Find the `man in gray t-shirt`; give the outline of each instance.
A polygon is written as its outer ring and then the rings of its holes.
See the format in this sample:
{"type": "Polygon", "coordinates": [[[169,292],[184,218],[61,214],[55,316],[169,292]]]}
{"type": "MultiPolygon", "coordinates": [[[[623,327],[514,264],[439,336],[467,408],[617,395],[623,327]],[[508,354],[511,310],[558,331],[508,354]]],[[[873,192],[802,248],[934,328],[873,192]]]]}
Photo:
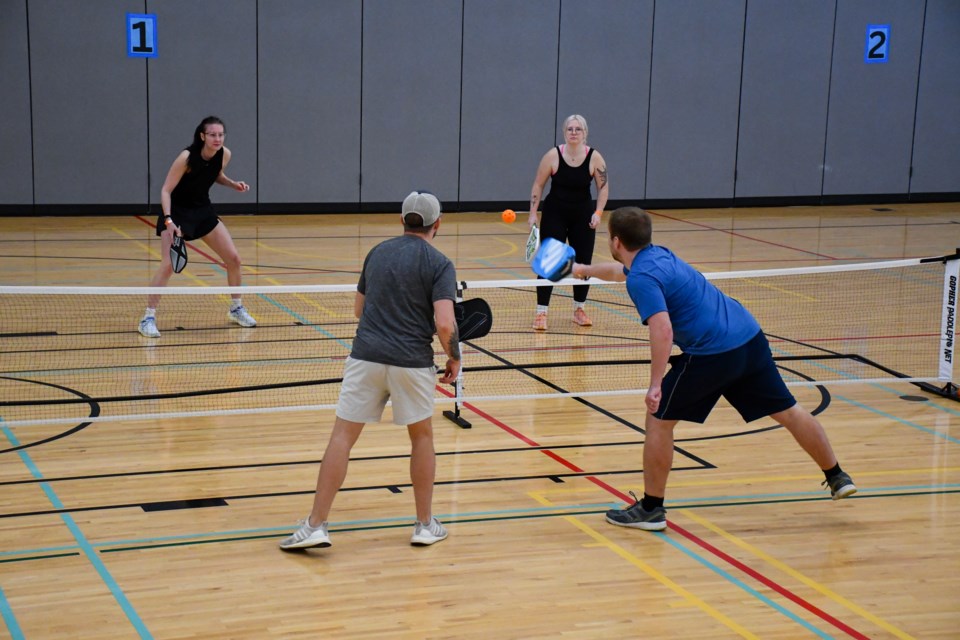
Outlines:
{"type": "Polygon", "coordinates": [[[357,287],[358,292],[366,297],[351,354],[352,358],[402,367],[430,367],[434,365],[433,336],[435,332],[434,303],[444,299],[454,301],[456,296],[456,279],[454,267],[451,261],[420,235],[406,234],[383,242],[373,248],[366,257],[357,287]]]}
{"type": "Polygon", "coordinates": [[[282,550],[330,546],[327,519],[332,503],[345,478],[350,452],[366,423],[379,421],[387,400],[391,400],[395,424],[406,424],[411,441],[411,475],[417,514],[411,545],[429,545],[447,538],[445,527],[432,515],[432,499],[435,469],[432,423],[436,377],[432,336],[437,335],[448,357],[440,383],[453,383],[460,371],[459,339],[453,305],[456,295],[456,276],[452,262],[431,245],[440,225],[440,202],[428,192],[413,192],[405,199],[402,208],[403,236],[379,243],[367,254],[359,280],[354,309],[359,322],[350,357],[346,361],[334,427],[321,466],[312,511],[293,534],[279,543],[282,550]]]}

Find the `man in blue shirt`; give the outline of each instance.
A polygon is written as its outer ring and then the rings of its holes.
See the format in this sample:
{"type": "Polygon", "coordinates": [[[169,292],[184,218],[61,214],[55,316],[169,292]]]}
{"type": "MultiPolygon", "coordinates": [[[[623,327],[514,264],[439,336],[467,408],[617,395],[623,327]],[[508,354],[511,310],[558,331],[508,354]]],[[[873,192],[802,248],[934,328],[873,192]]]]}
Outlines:
{"type": "Polygon", "coordinates": [[[767,341],[756,319],[739,302],[724,294],[701,274],[664,247],[652,245],[652,223],[648,212],[634,206],[614,210],[608,222],[610,252],[617,262],[590,265],[574,264],[572,276],[625,282],[628,292],[650,334],[651,360],[650,381],[645,400],[648,411],[645,424],[646,436],[643,455],[644,497],[625,509],[609,509],[605,518],[612,524],[654,531],[664,530],[667,525],[663,501],[673,455],[673,428],[680,419],[703,424],[721,395],[749,422],[768,416],[786,428],[823,471],[834,500],[848,497],[857,491],[849,475],[841,470],[822,425],[814,416],[800,406],[787,388],[775,364],[767,341]],[[674,342],[683,352],[667,366],[674,342]]]}

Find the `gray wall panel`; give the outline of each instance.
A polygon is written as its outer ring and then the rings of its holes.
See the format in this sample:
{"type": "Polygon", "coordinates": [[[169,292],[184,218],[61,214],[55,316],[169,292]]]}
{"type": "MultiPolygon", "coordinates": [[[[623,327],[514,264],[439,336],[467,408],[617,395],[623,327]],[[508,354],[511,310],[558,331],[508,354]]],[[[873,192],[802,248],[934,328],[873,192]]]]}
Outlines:
{"type": "Polygon", "coordinates": [[[260,0],[258,4],[258,91],[259,202],[265,203],[320,202],[359,202],[360,139],[361,5],[353,0],[338,0],[318,3],[313,0],[260,0]]]}
{"type": "Polygon", "coordinates": [[[539,161],[556,139],[556,99],[559,26],[559,0],[464,0],[464,45],[460,159],[460,199],[466,201],[503,200],[527,200],[539,161]]]}
{"type": "Polygon", "coordinates": [[[0,204],[33,204],[33,192],[32,143],[30,115],[30,85],[28,52],[26,0],[11,0],[0,3],[0,77],[3,81],[0,96],[0,155],[0,204]]]}
{"type": "Polygon", "coordinates": [[[455,201],[458,194],[461,45],[461,4],[444,0],[367,0],[364,4],[362,150],[362,201],[367,202],[400,202],[413,189],[429,189],[443,202],[455,201]]]}
{"type": "Polygon", "coordinates": [[[30,0],[29,15],[36,204],[101,204],[146,202],[147,167],[146,65],[142,59],[127,58],[124,12],[143,13],[143,3],[132,0],[100,0],[78,3],[67,0],[30,0]]]}
{"type": "Polygon", "coordinates": [[[673,198],[733,198],[736,140],[745,7],[745,0],[672,0],[656,4],[654,18],[653,53],[646,197],[650,199],[673,198]]]}
{"type": "Polygon", "coordinates": [[[927,0],[923,45],[920,70],[916,128],[913,151],[913,171],[910,187],[910,192],[960,192],[960,3],[955,0],[927,0]]]}
{"type": "Polygon", "coordinates": [[[924,3],[913,0],[839,0],[837,14],[827,135],[823,195],[907,193],[909,185],[909,170],[917,90],[917,82],[924,3]],[[868,24],[891,24],[889,62],[884,64],[865,64],[866,30],[868,24]]]}
{"type": "Polygon", "coordinates": [[[822,171],[826,125],[835,2],[820,0],[765,0],[747,4],[738,142],[736,197],[795,196],[820,196],[822,187],[822,171]]]}
{"type": "Polygon", "coordinates": [[[557,144],[563,141],[561,127],[564,119],[575,112],[587,118],[589,130],[588,144],[601,152],[608,165],[611,199],[640,199],[644,197],[650,69],[650,39],[653,27],[653,0],[609,0],[599,3],[594,0],[563,0],[561,11],[557,124],[555,130],[557,144]]]}
{"type": "MultiPolygon", "coordinates": [[[[234,155],[225,173],[233,179],[245,181],[252,186],[250,192],[240,193],[218,185],[210,191],[213,202],[255,204],[257,195],[257,133],[256,0],[147,0],[148,12],[157,14],[158,56],[149,63],[151,202],[158,204],[162,185],[171,164],[179,152],[190,143],[196,126],[208,115],[216,115],[226,123],[226,145],[234,155]]],[[[295,136],[298,122],[291,122],[291,135],[295,136]]]]}

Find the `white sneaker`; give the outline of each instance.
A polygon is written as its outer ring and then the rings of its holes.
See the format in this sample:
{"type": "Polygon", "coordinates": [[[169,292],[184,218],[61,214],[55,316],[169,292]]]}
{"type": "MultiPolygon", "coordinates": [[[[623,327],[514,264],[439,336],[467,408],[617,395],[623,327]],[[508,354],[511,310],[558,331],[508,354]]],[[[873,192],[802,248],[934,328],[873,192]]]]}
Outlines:
{"type": "Polygon", "coordinates": [[[445,539],[448,535],[446,530],[436,517],[432,517],[429,524],[425,525],[418,521],[416,522],[414,532],[411,538],[411,544],[423,546],[430,545],[445,539]]]}
{"type": "Polygon", "coordinates": [[[324,522],[315,528],[309,525],[309,517],[298,522],[299,528],[291,535],[283,540],[279,544],[280,548],[284,550],[293,549],[299,549],[313,547],[330,547],[332,544],[328,532],[328,523],[324,522]]]}
{"type": "Polygon", "coordinates": [[[145,317],[140,322],[138,331],[142,336],[150,338],[159,338],[161,335],[156,325],[155,317],[145,317]]]}
{"type": "Polygon", "coordinates": [[[229,311],[228,316],[229,319],[243,327],[255,327],[257,323],[242,305],[229,311]]]}

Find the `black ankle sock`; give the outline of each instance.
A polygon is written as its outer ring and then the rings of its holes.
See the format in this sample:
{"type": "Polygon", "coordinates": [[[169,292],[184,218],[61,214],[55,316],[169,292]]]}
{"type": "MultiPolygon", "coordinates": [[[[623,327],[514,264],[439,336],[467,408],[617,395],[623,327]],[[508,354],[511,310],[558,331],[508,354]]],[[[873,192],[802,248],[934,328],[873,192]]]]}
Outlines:
{"type": "Polygon", "coordinates": [[[831,468],[823,471],[826,479],[829,480],[836,476],[842,472],[841,466],[837,463],[831,468]]]}
{"type": "Polygon", "coordinates": [[[641,506],[644,511],[651,511],[658,507],[663,507],[664,501],[664,497],[655,497],[644,493],[644,496],[641,502],[641,506]]]}

